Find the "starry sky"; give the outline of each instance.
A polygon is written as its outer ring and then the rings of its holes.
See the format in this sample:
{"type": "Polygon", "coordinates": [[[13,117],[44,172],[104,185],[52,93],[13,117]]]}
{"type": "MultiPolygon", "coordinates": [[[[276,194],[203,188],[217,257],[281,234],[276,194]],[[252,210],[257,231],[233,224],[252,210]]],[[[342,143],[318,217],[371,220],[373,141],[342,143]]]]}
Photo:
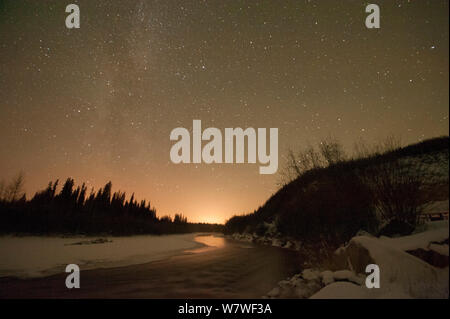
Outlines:
{"type": "Polygon", "coordinates": [[[365,1],[307,0],[229,0],[129,0],[42,1],[0,0],[0,140],[2,147],[0,159],[0,178],[8,179],[22,169],[24,173],[28,197],[46,186],[48,181],[72,176],[76,182],[97,188],[112,180],[114,190],[134,191],[137,197],[149,199],[160,215],[183,213],[192,221],[221,222],[234,215],[253,211],[278,189],[279,175],[259,175],[258,164],[173,164],[170,160],[170,131],[177,127],[192,128],[192,119],[201,119],[203,127],[228,127],[279,128],[279,168],[289,149],[297,149],[330,136],[340,140],[349,151],[359,138],[371,143],[392,134],[407,144],[449,133],[449,38],[448,1],[432,0],[409,1],[373,0],[381,8],[381,29],[365,28],[365,1]],[[81,29],[65,28],[65,6],[71,3],[79,4],[81,13],[81,29]]]}

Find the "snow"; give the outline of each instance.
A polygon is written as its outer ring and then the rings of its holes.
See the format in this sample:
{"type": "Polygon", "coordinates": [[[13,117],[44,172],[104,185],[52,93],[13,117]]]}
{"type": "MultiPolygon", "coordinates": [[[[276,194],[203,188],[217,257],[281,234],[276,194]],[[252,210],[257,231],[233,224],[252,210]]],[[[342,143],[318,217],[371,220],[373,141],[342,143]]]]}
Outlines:
{"type": "Polygon", "coordinates": [[[310,297],[310,299],[363,299],[367,298],[367,291],[360,286],[352,283],[346,282],[336,282],[329,285],[322,289],[318,292],[310,297]]]}
{"type": "Polygon", "coordinates": [[[334,273],[332,271],[328,270],[321,272],[322,282],[325,286],[330,284],[334,282],[335,281],[334,277],[334,273]]]}
{"type": "Polygon", "coordinates": [[[310,297],[310,299],[411,299],[411,296],[391,288],[386,290],[382,293],[377,289],[368,289],[364,286],[357,285],[353,283],[347,282],[336,282],[329,285],[322,289],[318,292],[310,297]]]}
{"type": "Polygon", "coordinates": [[[287,280],[280,281],[265,297],[272,298],[298,298],[331,299],[349,298],[362,299],[381,299],[393,298],[397,299],[412,298],[448,298],[449,292],[449,267],[438,268],[407,252],[419,249],[438,251],[441,255],[448,256],[448,245],[437,244],[449,238],[448,221],[429,222],[424,228],[423,232],[407,236],[395,238],[382,237],[378,238],[361,233],[352,239],[347,246],[337,249],[332,262],[335,271],[330,270],[320,271],[313,269],[307,269],[287,280]],[[380,288],[367,288],[365,284],[366,276],[365,269],[368,264],[378,264],[380,271],[380,288]]]}
{"type": "Polygon", "coordinates": [[[282,241],[281,240],[277,238],[273,238],[272,241],[272,246],[277,247],[282,247],[283,245],[282,241]]]}
{"type": "Polygon", "coordinates": [[[332,278],[336,281],[346,281],[356,283],[354,284],[362,285],[365,281],[363,276],[359,276],[355,273],[353,271],[347,270],[340,270],[333,273],[332,274],[332,278]]]}
{"type": "Polygon", "coordinates": [[[427,213],[431,213],[448,212],[449,210],[449,200],[447,199],[447,200],[440,201],[436,201],[429,203],[424,209],[426,214],[427,213]]]}
{"type": "MultiPolygon", "coordinates": [[[[358,237],[353,239],[355,243],[360,245],[368,250],[375,263],[380,267],[381,277],[381,287],[385,286],[398,285],[403,292],[417,298],[438,297],[448,296],[448,268],[444,270],[437,269],[424,261],[409,254],[401,250],[394,246],[391,246],[383,240],[379,240],[372,238],[358,237]]],[[[407,248],[412,248],[412,244],[411,246],[407,248]]]]}
{"type": "Polygon", "coordinates": [[[263,296],[263,298],[307,298],[322,288],[322,279],[321,274],[319,271],[312,269],[305,269],[301,274],[297,274],[287,280],[283,280],[278,283],[276,287],[271,290],[266,296],[263,296]]]}
{"type": "Polygon", "coordinates": [[[379,238],[387,245],[405,251],[413,250],[421,248],[427,250],[431,242],[441,242],[449,238],[449,225],[448,220],[443,220],[445,221],[430,222],[427,224],[426,231],[407,236],[399,237],[395,238],[383,237],[379,238]]]}
{"type": "Polygon", "coordinates": [[[430,244],[429,249],[440,254],[444,256],[449,256],[449,247],[450,246],[446,245],[430,244]]]}
{"type": "Polygon", "coordinates": [[[73,237],[69,238],[28,236],[22,237],[4,236],[0,237],[0,277],[11,276],[23,278],[47,276],[53,274],[64,272],[67,264],[77,264],[83,270],[97,268],[103,268],[116,267],[149,262],[166,258],[186,250],[202,246],[203,244],[196,242],[194,238],[200,234],[183,234],[179,235],[151,236],[110,237],[111,242],[105,242],[99,241],[95,244],[96,237],[73,237]]]}
{"type": "Polygon", "coordinates": [[[306,280],[310,281],[319,279],[320,277],[320,273],[318,271],[310,269],[305,269],[302,273],[302,277],[306,280]]]}
{"type": "Polygon", "coordinates": [[[272,289],[267,295],[269,297],[275,297],[279,296],[280,292],[280,288],[278,287],[276,287],[272,289]]]}
{"type": "MultiPolygon", "coordinates": [[[[429,249],[433,247],[431,243],[436,242],[441,242],[449,238],[448,220],[444,222],[431,222],[426,232],[395,238],[389,238],[385,237],[379,238],[364,236],[354,237],[347,246],[336,251],[336,259],[341,261],[341,266],[345,263],[350,269],[354,269],[358,274],[365,274],[365,266],[370,263],[378,264],[380,271],[381,289],[368,289],[362,285],[362,298],[402,298],[406,297],[415,298],[448,298],[449,290],[449,271],[448,267],[442,269],[435,267],[420,259],[406,252],[418,249],[429,249]]],[[[334,283],[332,288],[325,287],[326,291],[317,295],[320,297],[331,296],[331,293],[337,291],[334,283]]],[[[341,292],[339,296],[348,294],[352,297],[358,288],[346,285],[349,290],[341,292]]],[[[333,278],[336,279],[336,271],[333,278]]],[[[348,281],[354,281],[348,277],[348,281]]]]}

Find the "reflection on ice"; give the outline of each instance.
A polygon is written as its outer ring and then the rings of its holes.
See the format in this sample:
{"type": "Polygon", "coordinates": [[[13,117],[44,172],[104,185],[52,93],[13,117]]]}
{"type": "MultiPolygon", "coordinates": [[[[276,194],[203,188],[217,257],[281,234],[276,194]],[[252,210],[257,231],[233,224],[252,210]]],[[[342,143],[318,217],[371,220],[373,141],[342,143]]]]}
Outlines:
{"type": "Polygon", "coordinates": [[[214,249],[221,248],[225,246],[225,241],[224,237],[217,236],[211,235],[199,235],[194,238],[195,241],[200,243],[206,245],[206,246],[198,248],[198,249],[191,250],[187,250],[186,252],[193,253],[202,253],[209,250],[214,249]]]}

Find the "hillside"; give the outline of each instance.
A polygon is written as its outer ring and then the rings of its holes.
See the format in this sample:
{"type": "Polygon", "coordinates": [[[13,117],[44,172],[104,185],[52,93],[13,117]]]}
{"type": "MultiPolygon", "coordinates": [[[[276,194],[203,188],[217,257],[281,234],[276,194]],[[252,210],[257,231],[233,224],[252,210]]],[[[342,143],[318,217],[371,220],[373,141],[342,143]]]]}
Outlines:
{"type": "Polygon", "coordinates": [[[276,193],[261,207],[251,214],[233,217],[225,224],[225,232],[229,234],[238,233],[248,233],[260,236],[287,237],[304,242],[326,241],[336,246],[352,238],[358,231],[362,230],[378,235],[383,227],[392,222],[403,223],[394,228],[404,234],[411,233],[419,221],[419,216],[430,203],[448,200],[449,136],[431,139],[383,153],[360,158],[341,161],[327,167],[311,169],[303,173],[297,178],[283,187],[276,193]]]}

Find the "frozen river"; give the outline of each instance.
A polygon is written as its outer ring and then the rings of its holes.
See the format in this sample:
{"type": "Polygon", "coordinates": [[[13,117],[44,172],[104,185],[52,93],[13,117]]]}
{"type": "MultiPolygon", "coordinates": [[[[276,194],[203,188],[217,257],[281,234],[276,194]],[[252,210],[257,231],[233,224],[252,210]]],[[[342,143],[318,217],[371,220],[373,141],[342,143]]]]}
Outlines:
{"type": "Polygon", "coordinates": [[[0,242],[1,263],[0,298],[20,297],[57,298],[231,298],[260,298],[275,286],[277,282],[300,271],[301,261],[295,252],[278,248],[261,246],[229,240],[218,234],[190,234],[184,235],[120,237],[112,237],[110,242],[92,244],[88,238],[59,238],[1,237],[0,242]],[[66,289],[64,267],[70,263],[79,264],[81,271],[81,289],[66,289]],[[13,240],[21,242],[12,245],[13,240]],[[42,242],[47,243],[42,249],[42,242]],[[11,245],[17,249],[12,250],[11,245]]]}

